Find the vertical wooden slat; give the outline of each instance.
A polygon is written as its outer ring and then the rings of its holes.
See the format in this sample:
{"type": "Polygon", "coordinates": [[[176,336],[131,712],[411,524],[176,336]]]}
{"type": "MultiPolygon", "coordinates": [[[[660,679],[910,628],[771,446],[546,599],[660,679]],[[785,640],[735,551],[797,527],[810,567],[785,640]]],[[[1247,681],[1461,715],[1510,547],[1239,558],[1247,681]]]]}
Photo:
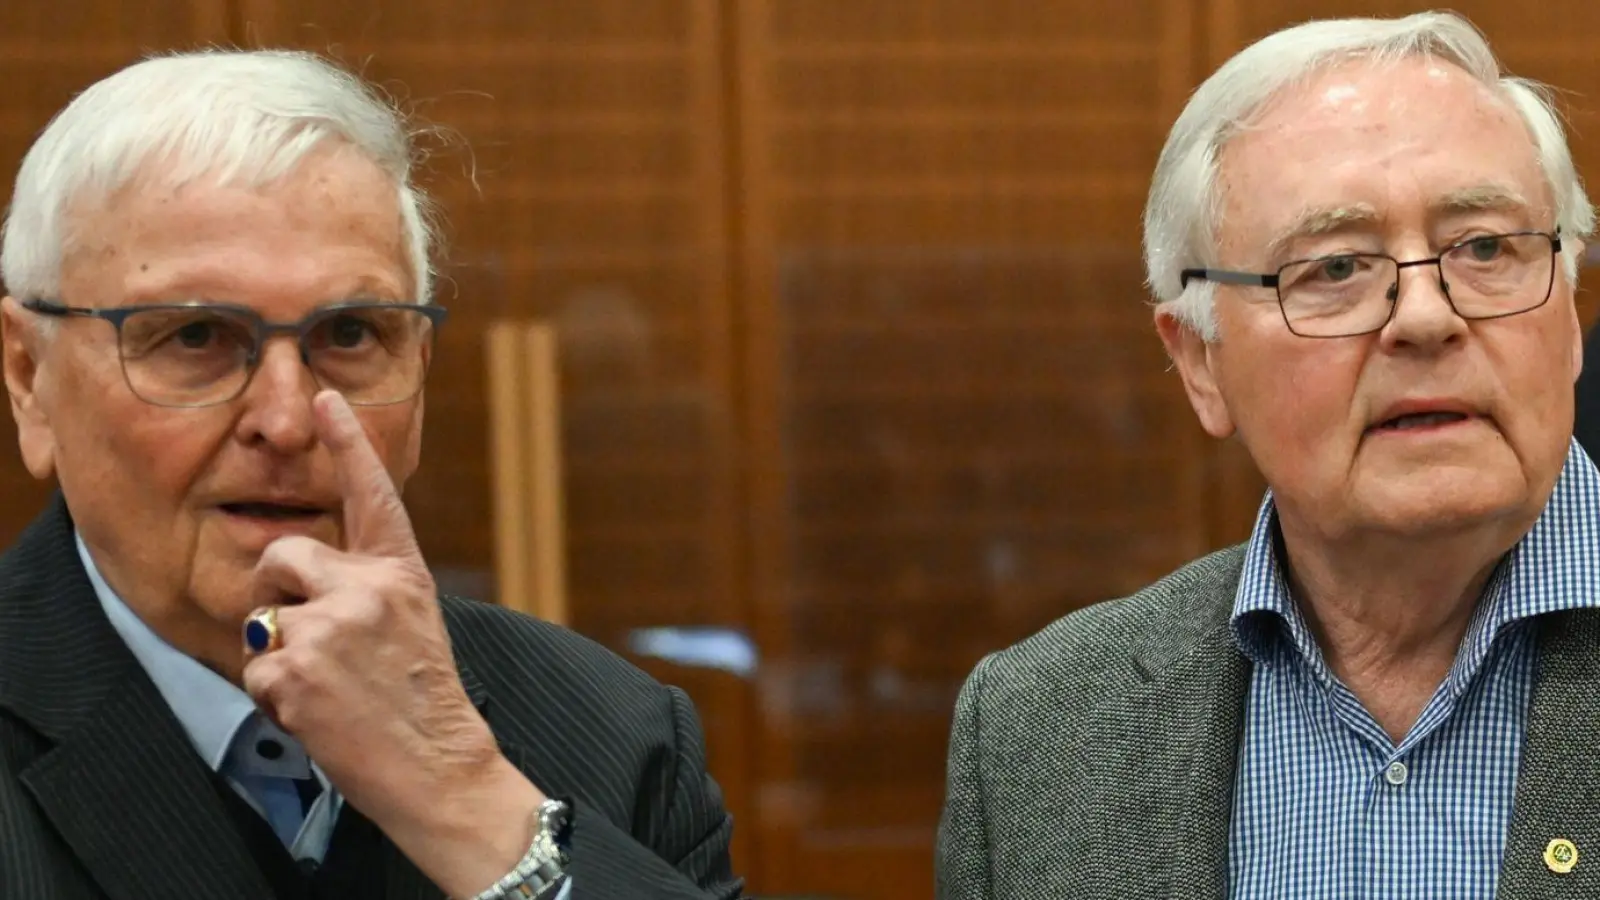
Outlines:
{"type": "Polygon", "coordinates": [[[528,531],[525,548],[532,565],[533,614],[551,623],[566,626],[571,622],[566,584],[566,553],[561,430],[560,379],[555,331],[546,324],[530,323],[524,326],[522,336],[524,383],[527,399],[523,423],[527,434],[522,462],[525,473],[528,531]]]}
{"type": "MultiPolygon", "coordinates": [[[[725,600],[721,620],[755,641],[748,564],[750,535],[747,525],[748,474],[741,439],[743,365],[739,355],[740,312],[735,232],[741,219],[736,171],[740,142],[733,128],[738,83],[732,68],[733,39],[732,0],[693,0],[689,8],[688,48],[689,121],[699,124],[691,129],[693,193],[701,200],[694,208],[694,220],[704,254],[701,317],[705,333],[702,379],[717,388],[709,393],[708,424],[714,439],[707,442],[708,469],[719,474],[707,499],[705,541],[710,559],[711,594],[725,600]]],[[[707,727],[708,755],[719,762],[716,773],[729,811],[737,823],[752,822],[754,749],[759,740],[760,695],[749,682],[719,675],[699,686],[700,696],[733,713],[707,727]]],[[[755,828],[735,828],[733,858],[758,885],[763,879],[755,828]]]]}
{"type": "MultiPolygon", "coordinates": [[[[783,352],[780,339],[779,306],[775,289],[773,180],[770,149],[770,90],[766,76],[772,50],[769,39],[771,0],[728,0],[724,7],[733,41],[730,69],[737,84],[733,119],[739,148],[730,177],[738,185],[734,282],[738,289],[741,354],[740,426],[747,522],[746,593],[751,631],[767,663],[762,667],[763,698],[773,695],[782,662],[792,658],[793,634],[781,611],[786,577],[784,547],[790,535],[785,506],[786,464],[780,417],[783,352]]],[[[782,788],[795,766],[792,743],[784,739],[786,710],[764,701],[751,710],[753,727],[747,730],[754,785],[743,839],[753,846],[752,865],[765,884],[791,890],[799,878],[790,868],[795,847],[789,837],[797,827],[790,794],[782,788]]]]}
{"type": "Polygon", "coordinates": [[[534,605],[536,579],[529,550],[535,525],[529,518],[528,497],[532,488],[526,448],[530,433],[528,418],[529,404],[524,403],[521,390],[529,381],[523,329],[515,322],[503,321],[490,324],[486,338],[488,372],[491,491],[495,541],[494,559],[497,597],[503,605],[534,615],[538,612],[534,605]]]}

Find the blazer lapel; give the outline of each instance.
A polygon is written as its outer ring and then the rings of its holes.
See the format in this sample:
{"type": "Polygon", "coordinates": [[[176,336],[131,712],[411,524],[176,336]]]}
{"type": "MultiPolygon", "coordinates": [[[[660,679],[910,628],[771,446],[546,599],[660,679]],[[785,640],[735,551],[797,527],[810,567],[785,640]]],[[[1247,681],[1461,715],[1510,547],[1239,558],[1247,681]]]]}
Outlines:
{"type": "Polygon", "coordinates": [[[1184,835],[1172,852],[1167,884],[1169,897],[1226,899],[1229,885],[1228,837],[1233,813],[1233,794],[1251,669],[1247,660],[1238,650],[1226,628],[1211,633],[1195,653],[1175,668],[1174,711],[1182,732],[1176,739],[1187,752],[1174,785],[1173,802],[1164,808],[1165,828],[1184,835]]]}
{"type": "Polygon", "coordinates": [[[1082,764],[1091,767],[1114,766],[1115,774],[1107,795],[1125,790],[1125,799],[1109,800],[1121,809],[1095,819],[1104,832],[1104,878],[1117,896],[1225,900],[1228,888],[1228,838],[1238,748],[1249,676],[1249,662],[1237,651],[1225,626],[1202,634],[1187,654],[1167,665],[1149,680],[1098,711],[1083,748],[1082,764]]]}
{"type": "Polygon", "coordinates": [[[221,896],[270,900],[272,894],[216,794],[216,788],[156,689],[135,665],[121,688],[110,693],[96,711],[23,773],[21,779],[61,835],[108,896],[117,900],[162,900],[176,896],[221,896]]]}
{"type": "MultiPolygon", "coordinates": [[[[1105,696],[1085,715],[1075,690],[1059,700],[1058,712],[1084,720],[1029,728],[1028,750],[992,786],[994,808],[1016,810],[1010,821],[1033,823],[1024,828],[1005,825],[1001,854],[1026,854],[1030,861],[1017,881],[1004,884],[996,896],[1138,897],[1159,900],[1225,900],[1228,888],[1228,839],[1236,765],[1251,666],[1232,641],[1228,620],[1238,579],[1238,562],[1225,560],[1203,579],[1170,587],[1179,596],[1156,619],[1138,625],[1142,638],[1125,662],[1099,676],[1105,696]]],[[[1050,703],[1050,681],[1029,688],[1030,703],[1050,703]]]]}
{"type": "Polygon", "coordinates": [[[1557,900],[1600,896],[1600,610],[1586,609],[1548,615],[1540,621],[1538,673],[1526,729],[1511,822],[1508,833],[1498,894],[1501,900],[1557,900]],[[1558,872],[1545,861],[1546,849],[1557,839],[1569,840],[1577,849],[1577,862],[1568,873],[1558,872]]]}
{"type": "Polygon", "coordinates": [[[0,560],[0,703],[53,744],[20,773],[21,783],[106,895],[117,900],[164,900],[176,896],[226,896],[243,900],[270,900],[271,894],[217,796],[208,773],[161,696],[106,619],[79,561],[65,505],[59,499],[0,560]]]}

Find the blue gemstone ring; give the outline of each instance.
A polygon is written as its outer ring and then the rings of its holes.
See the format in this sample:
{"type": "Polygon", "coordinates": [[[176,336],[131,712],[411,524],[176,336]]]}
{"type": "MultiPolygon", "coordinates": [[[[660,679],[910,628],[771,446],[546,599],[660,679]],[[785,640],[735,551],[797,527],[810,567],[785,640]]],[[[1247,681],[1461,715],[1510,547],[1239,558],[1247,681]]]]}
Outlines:
{"type": "Polygon", "coordinates": [[[277,619],[277,607],[266,607],[253,612],[245,621],[243,628],[244,643],[249,653],[258,655],[279,649],[282,645],[282,639],[277,619]]]}

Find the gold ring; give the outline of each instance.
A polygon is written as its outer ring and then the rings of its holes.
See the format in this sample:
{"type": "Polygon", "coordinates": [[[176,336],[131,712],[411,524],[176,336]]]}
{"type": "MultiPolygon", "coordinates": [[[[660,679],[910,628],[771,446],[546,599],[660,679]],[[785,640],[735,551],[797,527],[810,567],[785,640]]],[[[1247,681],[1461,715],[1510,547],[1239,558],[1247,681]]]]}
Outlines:
{"type": "Polygon", "coordinates": [[[277,616],[277,607],[269,606],[256,611],[246,618],[243,628],[243,636],[246,649],[249,653],[257,655],[274,651],[282,647],[282,638],[277,616]]]}

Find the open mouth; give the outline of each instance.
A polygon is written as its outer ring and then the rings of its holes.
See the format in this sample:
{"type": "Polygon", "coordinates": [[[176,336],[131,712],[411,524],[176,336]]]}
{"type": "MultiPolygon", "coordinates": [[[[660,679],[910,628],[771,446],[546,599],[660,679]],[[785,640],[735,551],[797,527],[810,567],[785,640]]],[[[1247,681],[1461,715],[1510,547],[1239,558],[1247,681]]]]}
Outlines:
{"type": "Polygon", "coordinates": [[[223,503],[220,508],[228,514],[245,517],[285,521],[289,521],[314,517],[322,515],[324,510],[314,507],[262,502],[223,503]]]}
{"type": "Polygon", "coordinates": [[[1371,427],[1368,431],[1404,431],[1449,425],[1465,421],[1470,417],[1460,412],[1446,412],[1442,411],[1410,414],[1394,417],[1371,427]]]}

